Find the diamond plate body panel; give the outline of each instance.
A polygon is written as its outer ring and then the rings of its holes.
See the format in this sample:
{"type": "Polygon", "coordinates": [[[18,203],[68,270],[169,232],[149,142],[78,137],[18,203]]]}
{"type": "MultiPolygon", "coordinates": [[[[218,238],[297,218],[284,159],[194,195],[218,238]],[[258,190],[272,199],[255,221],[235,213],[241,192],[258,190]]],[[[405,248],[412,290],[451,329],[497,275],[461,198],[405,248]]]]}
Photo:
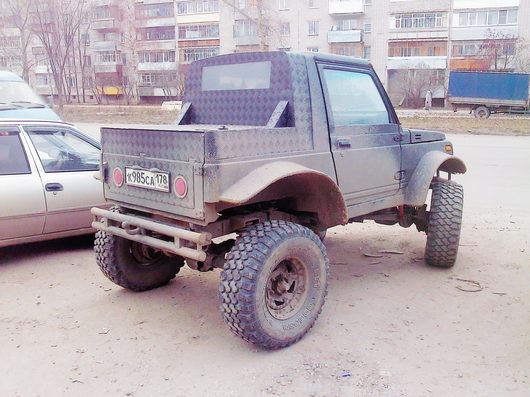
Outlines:
{"type": "Polygon", "coordinates": [[[156,169],[170,173],[170,193],[162,192],[123,184],[120,188],[116,186],[109,180],[104,185],[104,192],[107,199],[140,207],[144,207],[195,218],[201,218],[203,209],[202,194],[202,177],[195,174],[195,168],[202,166],[204,159],[204,135],[199,132],[184,132],[173,129],[136,129],[102,128],[103,163],[107,163],[111,176],[113,168],[118,167],[125,173],[125,167],[139,167],[145,169],[156,169]],[[177,197],[173,191],[173,182],[178,175],[185,177],[189,190],[184,198],[177,197]]]}
{"type": "Polygon", "coordinates": [[[174,129],[143,129],[102,128],[101,135],[101,140],[105,153],[110,153],[134,156],[138,156],[142,153],[151,158],[156,158],[183,161],[188,161],[192,159],[199,161],[204,160],[204,146],[202,133],[198,132],[186,132],[180,131],[177,125],[174,129]]]}
{"type": "Polygon", "coordinates": [[[206,152],[207,160],[222,160],[240,158],[245,158],[259,156],[294,152],[307,151],[312,149],[312,140],[310,135],[304,129],[292,127],[278,128],[266,128],[262,127],[239,131],[218,131],[206,134],[206,152]]]}

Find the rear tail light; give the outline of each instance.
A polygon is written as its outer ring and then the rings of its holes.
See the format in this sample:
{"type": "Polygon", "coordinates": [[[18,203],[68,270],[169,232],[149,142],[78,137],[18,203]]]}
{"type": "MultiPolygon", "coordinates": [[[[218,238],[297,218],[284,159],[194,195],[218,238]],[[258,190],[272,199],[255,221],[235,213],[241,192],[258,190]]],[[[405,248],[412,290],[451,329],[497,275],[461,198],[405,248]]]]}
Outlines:
{"type": "Polygon", "coordinates": [[[122,171],[120,168],[116,167],[113,171],[113,181],[114,183],[117,187],[121,187],[123,184],[124,180],[124,176],[122,171]]]}
{"type": "Polygon", "coordinates": [[[186,196],[187,192],[187,183],[185,179],[181,176],[177,176],[174,181],[174,191],[178,198],[183,198],[186,196]]]}

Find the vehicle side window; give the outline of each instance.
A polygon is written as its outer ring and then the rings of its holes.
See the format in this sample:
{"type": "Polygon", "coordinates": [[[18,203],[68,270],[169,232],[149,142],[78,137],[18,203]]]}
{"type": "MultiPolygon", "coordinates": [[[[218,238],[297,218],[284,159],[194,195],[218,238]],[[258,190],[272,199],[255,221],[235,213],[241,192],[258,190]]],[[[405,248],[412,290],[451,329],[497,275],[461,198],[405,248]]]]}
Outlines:
{"type": "Polygon", "coordinates": [[[388,124],[390,119],[385,105],[372,77],[366,73],[324,68],[324,78],[327,88],[330,111],[334,127],[371,124],[388,124]]]}
{"type": "Polygon", "coordinates": [[[29,164],[17,129],[0,129],[0,175],[30,174],[31,172],[29,164]]]}
{"type": "Polygon", "coordinates": [[[82,171],[89,170],[98,170],[99,166],[99,156],[100,152],[98,148],[66,129],[56,129],[31,127],[26,129],[34,145],[46,173],[47,172],[82,171]]]}

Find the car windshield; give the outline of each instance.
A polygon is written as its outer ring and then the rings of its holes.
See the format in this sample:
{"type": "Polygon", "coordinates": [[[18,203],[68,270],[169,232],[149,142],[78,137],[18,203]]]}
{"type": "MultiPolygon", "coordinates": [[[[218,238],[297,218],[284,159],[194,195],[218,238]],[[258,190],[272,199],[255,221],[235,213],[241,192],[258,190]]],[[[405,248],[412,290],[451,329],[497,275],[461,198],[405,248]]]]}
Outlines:
{"type": "Polygon", "coordinates": [[[28,103],[41,105],[46,106],[44,100],[31,89],[25,82],[21,81],[0,81],[0,102],[8,104],[13,103],[28,104],[28,103]]]}

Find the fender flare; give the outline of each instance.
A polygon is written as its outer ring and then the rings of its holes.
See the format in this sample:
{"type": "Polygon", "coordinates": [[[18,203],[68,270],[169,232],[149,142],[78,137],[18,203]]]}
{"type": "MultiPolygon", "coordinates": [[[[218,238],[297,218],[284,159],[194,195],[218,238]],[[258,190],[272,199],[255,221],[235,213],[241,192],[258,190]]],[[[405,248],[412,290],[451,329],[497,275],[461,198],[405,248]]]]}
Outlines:
{"type": "Polygon", "coordinates": [[[321,228],[328,228],[340,224],[346,224],[348,219],[346,207],[341,191],[333,179],[323,173],[293,162],[285,161],[278,161],[260,166],[249,173],[223,191],[219,197],[219,201],[235,205],[242,205],[266,193],[269,189],[281,194],[285,197],[295,197],[297,202],[297,210],[318,213],[321,228]]]}
{"type": "Polygon", "coordinates": [[[418,163],[409,181],[405,195],[405,204],[416,206],[420,206],[424,204],[426,199],[431,182],[434,175],[438,170],[450,173],[465,173],[467,170],[465,163],[458,157],[439,151],[432,151],[425,154],[418,163]]]}

